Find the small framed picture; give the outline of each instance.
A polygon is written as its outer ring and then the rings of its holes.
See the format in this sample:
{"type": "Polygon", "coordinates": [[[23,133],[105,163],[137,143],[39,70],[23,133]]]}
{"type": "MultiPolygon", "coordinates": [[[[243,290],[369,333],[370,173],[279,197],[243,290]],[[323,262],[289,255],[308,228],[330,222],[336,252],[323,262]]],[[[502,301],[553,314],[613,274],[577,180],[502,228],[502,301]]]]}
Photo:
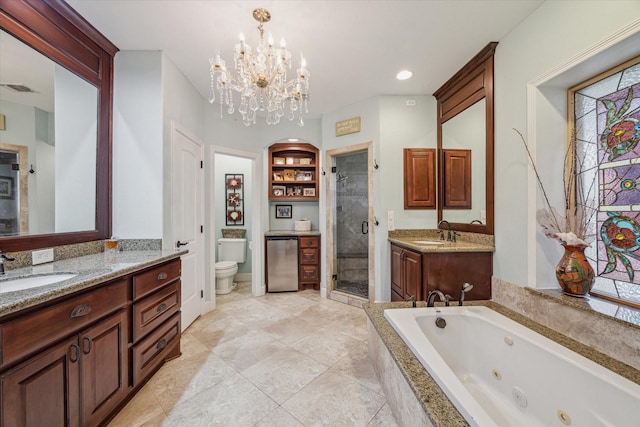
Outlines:
{"type": "Polygon", "coordinates": [[[277,165],[284,165],[285,163],[285,158],[281,157],[274,157],[273,159],[273,163],[277,165]]]}
{"type": "Polygon", "coordinates": [[[300,160],[300,164],[303,165],[310,165],[312,161],[312,159],[310,158],[301,158],[300,160]]]}
{"type": "Polygon", "coordinates": [[[14,188],[14,178],[7,176],[0,176],[0,199],[4,199],[13,200],[15,199],[14,188]]]}
{"type": "Polygon", "coordinates": [[[294,163],[294,158],[292,157],[287,157],[286,160],[286,164],[289,165],[293,165],[294,163]]]}
{"type": "Polygon", "coordinates": [[[302,180],[307,181],[312,181],[313,179],[313,172],[304,172],[302,180]]]}
{"type": "Polygon", "coordinates": [[[303,196],[308,197],[315,197],[316,193],[316,192],[315,188],[304,188],[303,192],[303,196]]]}
{"type": "Polygon", "coordinates": [[[284,180],[283,173],[281,172],[274,172],[273,175],[273,181],[282,181],[284,180]]]}
{"type": "Polygon", "coordinates": [[[292,205],[276,205],[275,208],[275,217],[278,218],[292,218],[292,205]]]}
{"type": "Polygon", "coordinates": [[[295,181],[295,173],[294,169],[285,169],[283,173],[284,173],[284,181],[295,181]]]}
{"type": "Polygon", "coordinates": [[[275,185],[273,186],[272,187],[272,192],[273,196],[285,196],[286,187],[284,186],[275,185]]]}
{"type": "Polygon", "coordinates": [[[303,196],[303,187],[301,186],[295,186],[294,189],[294,196],[303,196]]]}

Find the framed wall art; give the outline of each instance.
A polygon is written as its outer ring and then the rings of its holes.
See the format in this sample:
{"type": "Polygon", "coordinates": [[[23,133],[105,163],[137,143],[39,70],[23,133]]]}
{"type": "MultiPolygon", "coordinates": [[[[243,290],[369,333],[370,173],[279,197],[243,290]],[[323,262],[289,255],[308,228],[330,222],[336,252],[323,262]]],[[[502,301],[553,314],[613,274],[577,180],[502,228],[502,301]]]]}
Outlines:
{"type": "Polygon", "coordinates": [[[225,174],[226,192],[226,225],[244,225],[244,203],[243,174],[225,174]]]}
{"type": "Polygon", "coordinates": [[[275,208],[275,217],[278,218],[292,218],[292,205],[276,205],[275,208]]]}

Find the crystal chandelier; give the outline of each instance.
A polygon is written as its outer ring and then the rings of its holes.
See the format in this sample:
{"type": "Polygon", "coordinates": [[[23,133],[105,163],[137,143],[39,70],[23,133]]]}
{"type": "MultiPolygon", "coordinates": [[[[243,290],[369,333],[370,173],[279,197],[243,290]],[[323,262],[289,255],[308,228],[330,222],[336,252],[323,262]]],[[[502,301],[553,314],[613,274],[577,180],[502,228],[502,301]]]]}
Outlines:
{"type": "Polygon", "coordinates": [[[299,127],[304,125],[303,114],[308,113],[307,103],[310,72],[306,68],[306,63],[301,54],[300,68],[296,69],[296,77],[287,82],[287,69],[291,70],[291,53],[286,49],[284,39],[280,44],[280,48],[275,48],[271,34],[265,42],[263,24],[272,18],[268,10],[260,8],[253,11],[253,18],[260,23],[258,27],[260,38],[254,53],[249,44],[245,43],[244,37],[241,33],[239,43],[235,45],[234,54],[235,76],[226,66],[225,61],[220,58],[220,53],[216,52],[215,58],[210,58],[210,93],[209,102],[214,104],[217,94],[222,115],[223,104],[226,105],[228,114],[234,114],[233,91],[240,93],[240,104],[238,110],[241,114],[245,125],[255,124],[257,111],[267,111],[266,124],[278,124],[284,113],[288,102],[288,119],[293,120],[297,114],[299,127]]]}

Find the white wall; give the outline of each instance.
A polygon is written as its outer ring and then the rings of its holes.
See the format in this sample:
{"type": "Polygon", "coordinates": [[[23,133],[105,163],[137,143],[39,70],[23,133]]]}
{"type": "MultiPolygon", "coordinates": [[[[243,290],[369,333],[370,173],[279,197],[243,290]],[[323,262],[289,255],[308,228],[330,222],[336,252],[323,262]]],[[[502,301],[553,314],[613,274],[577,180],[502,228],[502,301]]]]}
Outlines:
{"type": "Polygon", "coordinates": [[[121,51],[116,54],[114,78],[113,155],[113,234],[121,238],[159,239],[163,237],[163,153],[162,76],[161,72],[162,52],[121,51]]]}
{"type": "MultiPolygon", "coordinates": [[[[495,58],[495,123],[496,129],[495,152],[496,163],[495,178],[495,236],[494,275],[510,282],[539,287],[557,287],[554,276],[555,266],[562,253],[560,245],[544,237],[535,221],[535,209],[543,206],[534,181],[527,173],[527,160],[524,148],[512,128],[516,128],[527,135],[538,158],[537,165],[554,204],[558,205],[561,197],[561,182],[563,150],[566,143],[566,111],[557,103],[568,84],[555,88],[556,94],[549,94],[547,100],[542,97],[527,100],[527,84],[570,60],[632,22],[640,20],[640,2],[634,1],[551,1],[543,4],[499,43],[495,58]],[[527,128],[527,119],[536,124],[535,113],[540,114],[536,127],[527,128]],[[533,115],[527,116],[528,102],[533,115]]],[[[629,58],[639,54],[637,49],[623,53],[629,58]]],[[[594,67],[591,71],[594,75],[600,71],[594,67]]]]}
{"type": "Polygon", "coordinates": [[[95,229],[96,207],[97,121],[97,88],[77,76],[63,67],[56,64],[54,74],[55,102],[55,139],[56,143],[55,156],[55,181],[56,185],[55,214],[55,232],[62,232],[95,229]]]}
{"type": "MultiPolygon", "coordinates": [[[[322,156],[323,160],[327,150],[351,146],[366,142],[373,142],[374,157],[379,166],[374,172],[374,214],[380,225],[369,227],[375,236],[375,300],[381,301],[390,299],[389,270],[389,251],[387,221],[387,211],[394,211],[396,229],[435,228],[437,215],[435,210],[404,210],[403,187],[403,148],[436,147],[436,103],[432,96],[381,96],[364,101],[327,114],[323,118],[323,133],[322,156]],[[335,136],[335,122],[357,116],[361,116],[361,132],[338,137],[335,136]],[[416,100],[416,107],[405,107],[406,99],[416,100]]],[[[322,199],[320,209],[320,223],[325,224],[329,201],[322,199]]],[[[323,245],[323,259],[326,259],[326,245],[323,245]]],[[[321,228],[323,235],[332,231],[321,228]]],[[[326,283],[326,276],[321,282],[326,283]]]]}

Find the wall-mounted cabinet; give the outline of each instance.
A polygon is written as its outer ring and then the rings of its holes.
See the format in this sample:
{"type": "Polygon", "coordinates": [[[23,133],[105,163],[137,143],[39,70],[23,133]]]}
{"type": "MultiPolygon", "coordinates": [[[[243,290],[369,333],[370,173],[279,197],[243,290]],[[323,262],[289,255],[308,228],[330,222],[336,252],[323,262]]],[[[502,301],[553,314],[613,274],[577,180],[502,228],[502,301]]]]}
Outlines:
{"type": "Polygon", "coordinates": [[[404,209],[436,209],[436,182],[435,177],[436,153],[435,149],[416,149],[404,148],[404,209]]]}
{"type": "Polygon", "coordinates": [[[318,172],[319,150],[311,144],[303,143],[278,143],[269,147],[269,200],[282,201],[317,201],[319,196],[319,179],[318,172]]]}

